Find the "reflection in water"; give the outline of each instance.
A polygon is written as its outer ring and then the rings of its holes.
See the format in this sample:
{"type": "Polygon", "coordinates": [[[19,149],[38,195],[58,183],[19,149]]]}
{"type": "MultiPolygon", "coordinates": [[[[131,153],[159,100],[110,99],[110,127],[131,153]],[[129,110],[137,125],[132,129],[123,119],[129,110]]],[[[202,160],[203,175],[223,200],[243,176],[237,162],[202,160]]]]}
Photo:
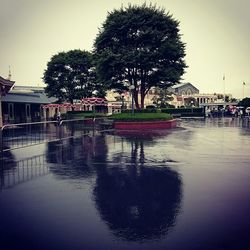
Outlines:
{"type": "Polygon", "coordinates": [[[43,176],[49,173],[49,168],[45,160],[45,155],[39,155],[21,160],[16,161],[15,157],[14,156],[11,152],[12,151],[6,151],[8,152],[4,152],[4,157],[5,156],[1,162],[2,166],[0,170],[1,179],[0,180],[0,190],[12,187],[29,181],[41,176],[43,176]],[[7,155],[10,158],[6,158],[7,155]]]}
{"type": "Polygon", "coordinates": [[[102,162],[106,160],[107,151],[107,147],[105,141],[105,136],[99,134],[95,136],[84,136],[81,138],[75,139],[71,138],[67,140],[63,141],[50,142],[47,147],[46,158],[49,163],[56,163],[51,169],[51,173],[52,172],[61,178],[80,178],[87,177],[93,174],[95,171],[93,167],[93,162],[95,161],[102,162]]]}
{"type": "Polygon", "coordinates": [[[4,147],[5,148],[3,149],[7,151],[3,151],[2,155],[0,157],[0,161],[1,165],[0,166],[0,170],[3,170],[1,171],[12,169],[16,167],[15,161],[15,157],[9,149],[11,148],[7,147],[4,147]]]}
{"type": "Polygon", "coordinates": [[[125,135],[114,136],[107,134],[94,137],[86,136],[80,140],[65,140],[48,144],[47,152],[39,158],[35,157],[21,161],[26,155],[34,155],[38,152],[43,154],[43,151],[26,147],[27,153],[23,150],[10,151],[14,154],[7,156],[9,163],[5,165],[6,169],[1,177],[0,203],[1,219],[0,235],[1,249],[146,249],[250,249],[249,235],[250,225],[248,218],[250,203],[249,197],[250,183],[249,163],[250,133],[249,128],[236,127],[232,124],[225,124],[218,120],[191,120],[182,122],[183,128],[172,130],[171,135],[155,136],[125,135]]]}
{"type": "Polygon", "coordinates": [[[118,168],[113,168],[106,172],[99,173],[94,191],[96,206],[102,218],[117,237],[127,240],[138,241],[144,240],[157,239],[166,234],[175,223],[175,219],[180,208],[181,196],[181,181],[177,173],[165,167],[159,168],[141,167],[139,175],[135,165],[131,165],[127,171],[123,171],[118,168]]]}
{"type": "Polygon", "coordinates": [[[61,178],[86,178],[96,172],[96,182],[93,189],[93,200],[102,220],[106,223],[115,236],[119,238],[131,241],[140,241],[158,239],[165,235],[174,226],[176,217],[180,209],[180,205],[182,196],[182,184],[179,174],[162,163],[158,163],[156,158],[152,168],[152,157],[149,163],[145,158],[144,149],[148,146],[154,145],[154,135],[149,141],[143,136],[132,137],[129,135],[127,139],[124,133],[122,140],[126,140],[130,147],[123,148],[121,153],[116,154],[112,154],[108,161],[107,155],[112,145],[107,143],[107,136],[112,139],[112,135],[97,135],[94,137],[86,136],[79,140],[68,140],[67,143],[54,142],[48,144],[47,160],[52,163],[61,163],[54,165],[51,171],[61,178]],[[129,155],[124,163],[123,154],[129,155]]]}
{"type": "MultiPolygon", "coordinates": [[[[144,140],[135,139],[133,142],[131,138],[129,139],[132,143],[131,152],[131,163],[112,166],[107,165],[97,170],[97,176],[96,185],[94,189],[94,199],[98,210],[102,218],[116,236],[122,239],[132,241],[140,241],[158,239],[165,235],[174,226],[176,217],[180,209],[182,193],[182,185],[180,177],[177,173],[165,166],[151,167],[145,160],[144,153],[144,140]]],[[[112,163],[117,161],[116,158],[112,163]]]]}

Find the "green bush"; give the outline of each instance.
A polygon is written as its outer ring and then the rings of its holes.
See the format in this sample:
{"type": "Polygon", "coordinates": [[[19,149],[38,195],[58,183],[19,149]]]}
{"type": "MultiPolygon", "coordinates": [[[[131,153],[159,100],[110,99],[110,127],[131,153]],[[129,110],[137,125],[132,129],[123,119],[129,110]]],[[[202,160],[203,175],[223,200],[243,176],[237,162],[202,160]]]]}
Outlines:
{"type": "MultiPolygon", "coordinates": [[[[134,113],[159,113],[160,111],[159,109],[153,108],[148,108],[144,109],[136,109],[135,108],[134,113]]],[[[130,109],[126,109],[128,110],[122,110],[122,113],[132,113],[132,110],[130,109]]]]}
{"type": "Polygon", "coordinates": [[[133,113],[135,114],[129,113],[117,113],[119,114],[114,114],[110,116],[109,115],[109,119],[117,120],[122,121],[135,121],[158,120],[169,120],[173,119],[171,115],[170,114],[162,113],[133,113]]]}
{"type": "Polygon", "coordinates": [[[204,112],[203,108],[165,108],[160,110],[164,113],[175,114],[181,114],[181,116],[186,116],[191,115],[189,116],[194,116],[193,114],[201,116],[204,115],[204,112]]]}

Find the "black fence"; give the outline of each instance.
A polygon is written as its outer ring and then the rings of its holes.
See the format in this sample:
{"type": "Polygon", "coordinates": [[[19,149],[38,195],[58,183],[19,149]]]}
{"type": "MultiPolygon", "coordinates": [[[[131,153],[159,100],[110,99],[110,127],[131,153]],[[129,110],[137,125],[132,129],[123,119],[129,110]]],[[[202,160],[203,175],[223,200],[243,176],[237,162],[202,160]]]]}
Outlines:
{"type": "Polygon", "coordinates": [[[0,145],[1,157],[5,156],[3,153],[11,150],[30,146],[52,141],[56,141],[65,139],[70,138],[75,138],[80,137],[87,134],[93,133],[97,130],[102,131],[113,129],[109,121],[109,126],[107,126],[107,122],[105,118],[85,118],[83,119],[64,120],[58,121],[37,122],[31,123],[27,123],[11,124],[5,125],[1,128],[0,133],[0,145]]]}

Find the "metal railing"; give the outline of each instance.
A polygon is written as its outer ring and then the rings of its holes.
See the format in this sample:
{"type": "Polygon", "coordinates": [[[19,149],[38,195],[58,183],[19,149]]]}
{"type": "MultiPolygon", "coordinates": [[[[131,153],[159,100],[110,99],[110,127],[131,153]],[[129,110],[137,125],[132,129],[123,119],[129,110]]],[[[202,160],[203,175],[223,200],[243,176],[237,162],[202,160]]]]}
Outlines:
{"type": "Polygon", "coordinates": [[[27,123],[12,124],[4,125],[0,130],[0,145],[1,157],[3,157],[3,153],[11,150],[30,146],[48,142],[53,141],[63,140],[63,139],[80,137],[84,135],[92,133],[94,134],[96,130],[103,131],[110,130],[112,126],[104,126],[107,122],[105,124],[105,118],[87,118],[83,119],[78,119],[55,121],[50,121],[27,123]]]}

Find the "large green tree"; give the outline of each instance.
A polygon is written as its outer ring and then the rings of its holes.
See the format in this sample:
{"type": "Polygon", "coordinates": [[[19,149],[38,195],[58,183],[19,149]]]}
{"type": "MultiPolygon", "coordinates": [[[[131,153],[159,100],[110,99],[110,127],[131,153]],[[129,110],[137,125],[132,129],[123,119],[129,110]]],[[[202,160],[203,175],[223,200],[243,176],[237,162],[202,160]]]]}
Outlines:
{"type": "Polygon", "coordinates": [[[103,83],[104,83],[111,89],[118,91],[128,90],[130,86],[134,87],[133,92],[136,108],[144,108],[144,98],[148,91],[153,87],[166,88],[179,82],[186,66],[184,61],[185,51],[185,46],[181,39],[179,32],[179,22],[163,10],[156,7],[157,6],[143,4],[142,6],[132,5],[115,10],[109,13],[98,34],[95,40],[94,46],[94,50],[96,57],[96,67],[98,75],[103,83]]]}
{"type": "Polygon", "coordinates": [[[243,99],[238,103],[238,106],[249,107],[250,107],[250,97],[247,97],[243,99]]]}
{"type": "Polygon", "coordinates": [[[93,65],[93,60],[92,55],[90,52],[78,50],[73,50],[66,52],[61,52],[53,56],[48,63],[43,77],[44,81],[47,85],[45,89],[46,93],[51,97],[57,97],[60,102],[67,101],[73,103],[73,99],[80,99],[85,97],[89,97],[93,96],[93,91],[97,90],[96,95],[100,96],[104,95],[103,89],[97,84],[96,79],[96,75],[95,68],[93,65]]]}

